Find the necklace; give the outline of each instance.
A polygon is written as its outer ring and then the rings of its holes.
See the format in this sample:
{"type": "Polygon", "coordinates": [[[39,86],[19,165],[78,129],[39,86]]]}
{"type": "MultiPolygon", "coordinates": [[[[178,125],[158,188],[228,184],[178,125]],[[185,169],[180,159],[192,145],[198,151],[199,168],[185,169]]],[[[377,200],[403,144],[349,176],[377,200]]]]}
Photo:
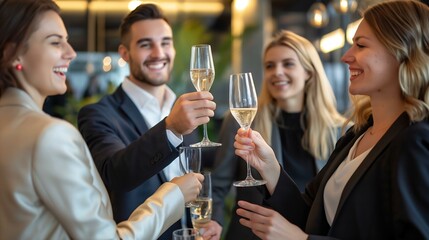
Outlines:
{"type": "Polygon", "coordinates": [[[374,130],[372,125],[368,130],[368,131],[370,135],[374,135],[375,133],[383,131],[390,127],[391,126],[386,126],[380,129],[374,130]]]}

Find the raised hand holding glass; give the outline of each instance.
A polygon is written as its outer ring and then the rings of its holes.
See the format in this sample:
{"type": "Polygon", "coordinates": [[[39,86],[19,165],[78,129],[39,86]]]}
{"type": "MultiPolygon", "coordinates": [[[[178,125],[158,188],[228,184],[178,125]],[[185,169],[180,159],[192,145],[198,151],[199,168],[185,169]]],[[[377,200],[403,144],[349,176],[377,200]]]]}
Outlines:
{"type": "MultiPolygon", "coordinates": [[[[210,45],[205,44],[193,45],[191,50],[190,71],[190,76],[193,84],[197,91],[209,91],[213,83],[215,76],[215,70],[213,62],[212,54],[210,45]]],[[[193,147],[215,147],[222,145],[219,143],[213,142],[209,140],[207,132],[207,124],[203,124],[203,138],[201,142],[190,145],[193,147]]]]}
{"type": "MultiPolygon", "coordinates": [[[[247,130],[249,129],[257,111],[257,96],[253,80],[251,73],[239,73],[230,75],[229,96],[229,104],[231,113],[234,117],[241,127],[247,130]]],[[[251,173],[251,168],[249,163],[247,161],[247,176],[245,180],[234,182],[233,186],[240,187],[257,186],[265,184],[267,182],[264,180],[258,180],[254,179],[251,173]]]]}

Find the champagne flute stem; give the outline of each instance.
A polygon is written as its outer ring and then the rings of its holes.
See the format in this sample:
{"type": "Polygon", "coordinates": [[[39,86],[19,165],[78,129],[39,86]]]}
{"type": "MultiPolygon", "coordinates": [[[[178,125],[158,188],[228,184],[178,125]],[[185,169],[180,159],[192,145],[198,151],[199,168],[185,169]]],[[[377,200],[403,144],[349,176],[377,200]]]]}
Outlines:
{"type": "Polygon", "coordinates": [[[209,141],[208,135],[207,124],[205,124],[207,123],[203,124],[203,141],[209,141]]]}
{"type": "MultiPolygon", "coordinates": [[[[245,181],[246,180],[250,180],[250,181],[254,180],[253,175],[252,177],[251,166],[249,162],[249,158],[250,156],[253,152],[249,154],[246,154],[245,158],[246,158],[247,174],[245,181]]],[[[245,128],[247,133],[246,133],[248,137],[250,134],[250,128],[245,128]]]]}
{"type": "Polygon", "coordinates": [[[249,159],[249,155],[251,155],[249,154],[247,155],[246,156],[246,161],[247,171],[247,175],[245,180],[248,180],[253,181],[254,179],[252,175],[251,168],[251,166],[249,162],[248,163],[249,159]]]}

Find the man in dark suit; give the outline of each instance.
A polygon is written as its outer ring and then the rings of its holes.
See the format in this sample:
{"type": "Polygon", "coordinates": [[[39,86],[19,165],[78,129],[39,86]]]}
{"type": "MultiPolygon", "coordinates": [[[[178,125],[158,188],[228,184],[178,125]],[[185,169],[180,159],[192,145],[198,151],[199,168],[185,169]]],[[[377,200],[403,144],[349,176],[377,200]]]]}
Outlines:
{"type": "MultiPolygon", "coordinates": [[[[182,174],[176,160],[178,156],[178,146],[182,144],[188,145],[193,142],[197,142],[197,138],[187,142],[188,138],[182,136],[189,134],[200,125],[209,121],[209,117],[214,115],[215,104],[212,96],[208,91],[186,93],[176,99],[174,92],[165,84],[169,81],[175,55],[175,49],[173,43],[172,30],[167,20],[155,4],[143,4],[126,16],[121,25],[121,43],[118,50],[122,58],[129,64],[130,74],[112,95],[105,96],[97,103],[85,106],[79,113],[78,120],[78,127],[89,147],[94,160],[111,198],[113,213],[116,223],[129,218],[133,209],[144,202],[162,183],[182,174]]],[[[159,239],[171,239],[172,231],[182,227],[179,220],[162,235],[159,239]]],[[[213,225],[220,235],[221,229],[220,225],[213,225]]]]}

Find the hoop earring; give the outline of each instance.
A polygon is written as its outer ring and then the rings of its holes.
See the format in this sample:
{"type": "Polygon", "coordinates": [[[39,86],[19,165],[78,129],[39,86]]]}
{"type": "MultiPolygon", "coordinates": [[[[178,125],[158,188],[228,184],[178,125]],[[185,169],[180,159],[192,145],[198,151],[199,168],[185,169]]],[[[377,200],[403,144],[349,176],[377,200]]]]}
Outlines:
{"type": "Polygon", "coordinates": [[[15,67],[17,71],[21,71],[23,68],[24,67],[20,64],[17,64],[15,67]]]}

